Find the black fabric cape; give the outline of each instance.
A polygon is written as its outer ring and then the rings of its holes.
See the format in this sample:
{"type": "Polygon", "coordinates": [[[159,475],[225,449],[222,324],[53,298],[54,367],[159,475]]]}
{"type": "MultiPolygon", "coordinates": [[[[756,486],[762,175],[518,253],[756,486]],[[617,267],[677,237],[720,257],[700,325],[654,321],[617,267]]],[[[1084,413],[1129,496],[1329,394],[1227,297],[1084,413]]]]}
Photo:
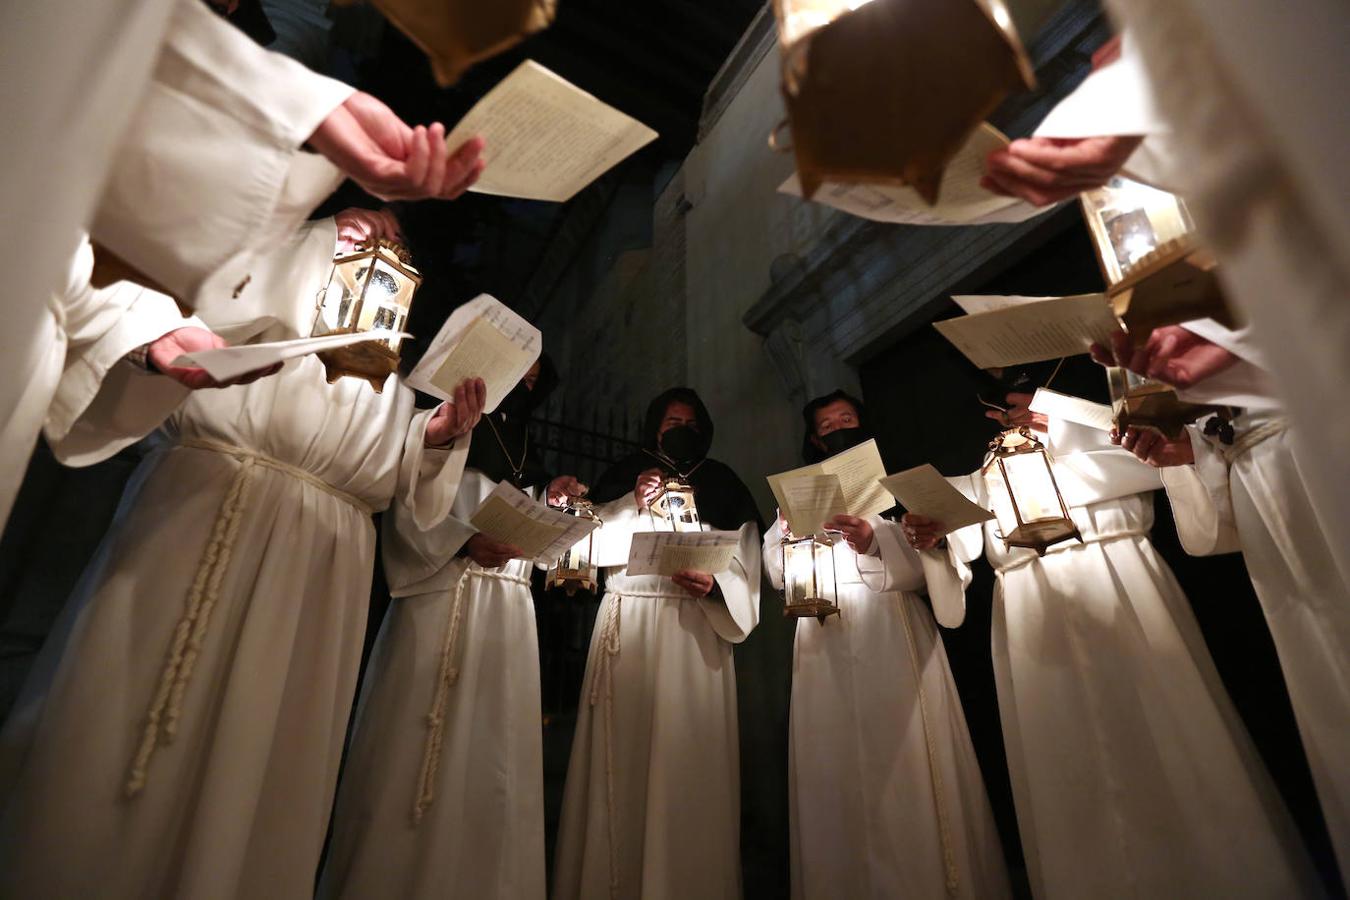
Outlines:
{"type": "Polygon", "coordinates": [[[465,468],[477,470],[493,481],[515,483],[512,462],[519,462],[525,450],[525,459],[522,479],[515,485],[523,489],[529,487],[543,488],[550,480],[550,475],[544,468],[539,451],[533,443],[526,444],[529,414],[544,403],[559,383],[558,373],[547,355],[541,357],[541,369],[534,390],[528,391],[522,384],[517,386],[496,411],[483,417],[474,429],[465,468]]]}
{"type": "MultiPolygon", "coordinates": [[[[659,468],[671,475],[678,475],[681,471],[658,453],[657,431],[666,409],[673,400],[694,407],[705,446],[711,444],[714,428],[706,407],[695,392],[688,388],[672,388],[657,396],[649,405],[642,432],[642,448],[614,464],[600,476],[590,489],[588,497],[595,502],[605,503],[633,493],[638,476],[648,469],[659,468]]],[[[755,522],[762,534],[763,525],[751,492],[731,468],[718,460],[706,458],[686,478],[694,489],[700,520],[719,530],[736,531],[746,522],[755,522]]],[[[694,464],[682,467],[687,472],[694,464]]]]}

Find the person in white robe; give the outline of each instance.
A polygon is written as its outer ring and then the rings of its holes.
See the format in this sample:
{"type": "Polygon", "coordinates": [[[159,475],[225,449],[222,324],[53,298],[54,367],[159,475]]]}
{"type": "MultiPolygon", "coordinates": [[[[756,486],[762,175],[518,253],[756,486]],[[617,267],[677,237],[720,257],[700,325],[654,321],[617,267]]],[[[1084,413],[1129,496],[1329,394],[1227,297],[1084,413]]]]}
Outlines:
{"type": "MultiPolygon", "coordinates": [[[[843,897],[931,897],[994,898],[1011,896],[1006,863],[956,687],[931,613],[920,597],[925,580],[919,556],[899,534],[899,524],[882,519],[841,516],[826,525],[847,535],[832,547],[839,613],[822,620],[798,619],[793,653],[789,769],[791,872],[792,897],[803,900],[843,897]],[[879,546],[884,540],[892,550],[882,560],[879,546]]],[[[808,464],[868,438],[862,404],[840,391],[806,405],[808,464]]],[[[783,589],[782,540],[788,528],[780,517],[764,536],[763,560],[771,585],[783,589]]]]}
{"type": "Polygon", "coordinates": [[[1262,356],[1242,332],[1233,332],[1207,320],[1182,325],[1204,345],[1173,343],[1173,351],[1100,360],[1139,366],[1142,374],[1175,382],[1178,372],[1188,372],[1181,394],[1195,401],[1241,407],[1227,444],[1217,429],[1189,425],[1186,436],[1175,443],[1154,432],[1129,431],[1120,437],[1125,447],[1150,464],[1159,467],[1184,549],[1195,556],[1241,551],[1269,626],[1340,871],[1350,874],[1350,772],[1344,762],[1350,756],[1350,590],[1335,559],[1348,548],[1333,548],[1311,505],[1307,481],[1294,453],[1301,434],[1287,421],[1282,404],[1271,396],[1262,356]],[[1205,366],[1208,377],[1198,377],[1193,360],[1204,351],[1223,354],[1222,362],[1205,366]]]}
{"type": "MultiPolygon", "coordinates": [[[[1350,128],[1343,86],[1350,82],[1350,16],[1341,0],[1303,0],[1275,5],[1255,0],[1109,0],[1107,7],[1137,48],[1147,80],[1135,89],[1149,92],[1162,121],[1159,130],[1142,135],[1054,142],[1014,142],[1017,172],[1004,172],[997,187],[1039,203],[1053,202],[1102,183],[1127,162],[1133,170],[1141,160],[1129,155],[1145,135],[1149,180],[1184,195],[1203,239],[1221,263],[1217,273],[1238,312],[1249,320],[1278,394],[1299,430],[1319,438],[1292,446],[1310,490],[1309,499],[1333,548],[1350,547],[1350,505],[1341,501],[1350,469],[1350,418],[1325,415],[1325,391],[1350,387],[1350,305],[1344,301],[1350,278],[1350,181],[1343,159],[1350,128]]],[[[1350,581],[1350,559],[1341,554],[1342,576],[1350,581]]]]}
{"type": "Polygon", "coordinates": [[[748,490],[727,466],[706,456],[712,437],[712,421],[697,394],[685,387],[659,394],[649,408],[643,432],[644,448],[602,474],[590,491],[604,524],[597,533],[596,554],[607,581],[591,642],[565,788],[554,868],[553,895],[558,898],[731,898],[740,897],[740,779],[736,687],[732,645],[744,640],[758,622],[761,563],[758,516],[748,490]],[[703,530],[736,531],[739,540],[729,570],[718,573],[683,570],[673,577],[625,574],[632,534],[671,526],[650,515],[645,506],[664,474],[682,474],[693,486],[703,530]]]}
{"type": "Polygon", "coordinates": [[[121,2],[31,3],[6,12],[6,27],[0,30],[0,80],[13,88],[0,93],[0,117],[6,124],[6,165],[0,169],[0,244],[18,255],[7,268],[4,329],[0,329],[0,439],[0,513],[7,513],[45,414],[33,377],[47,370],[51,339],[49,306],[87,228],[97,244],[123,258],[148,285],[162,289],[190,307],[248,301],[266,308],[268,299],[247,291],[258,255],[271,252],[347,174],[380,196],[455,197],[478,175],[481,141],[471,141],[454,157],[447,156],[441,126],[412,130],[375,99],[259,47],[196,0],[125,0],[121,2]],[[323,155],[300,152],[306,141],[323,155]]]}
{"type": "MultiPolygon", "coordinates": [[[[1295,827],[1221,683],[1184,593],[1147,538],[1152,524],[1152,492],[1161,486],[1157,472],[1110,444],[1106,433],[1052,418],[1047,424],[1056,480],[1083,540],[1058,542],[1041,558],[1032,550],[1005,546],[994,522],[954,531],[939,546],[940,525],[909,513],[901,520],[907,536],[921,552],[930,597],[941,622],[961,620],[970,562],[983,551],[996,572],[991,651],[1018,823],[1033,893],[1040,898],[1190,896],[1265,897],[1317,896],[1318,882],[1295,827]]],[[[978,473],[950,480],[973,501],[989,509],[992,487],[978,473]]],[[[1029,395],[1011,394],[1011,424],[1030,424],[1029,395]]]]}
{"type": "Polygon", "coordinates": [[[441,898],[449,892],[473,898],[544,898],[545,894],[544,793],[539,654],[531,583],[532,560],[520,558],[521,550],[477,532],[469,520],[501,481],[556,502],[585,490],[570,475],[548,479],[529,440],[528,417],[557,382],[551,365],[540,360],[494,412],[484,416],[474,431],[463,478],[448,517],[427,527],[418,524],[413,509],[398,503],[386,518],[383,544],[386,576],[392,598],[368,666],[334,814],[333,833],[319,889],[320,898],[441,898]]]}
{"type": "MultiPolygon", "coordinates": [[[[431,522],[448,514],[464,459],[464,448],[438,448],[475,420],[482,382],[460,391],[457,405],[414,415],[412,392],[390,380],[381,394],[355,378],[328,384],[320,361],[306,356],[277,375],[246,386],[191,394],[164,425],[161,443],[134,473],[112,528],[51,635],[0,737],[0,896],[310,897],[322,847],[363,643],[375,544],[371,515],[398,497],[431,522]]],[[[327,279],[336,243],[335,223],[318,221],[284,247],[264,287],[275,297],[289,297],[293,316],[312,315],[313,296],[327,279]]],[[[103,452],[136,439],[144,424],[124,396],[104,410],[96,397],[89,416],[104,425],[103,452]]],[[[75,453],[95,453],[96,431],[72,428],[67,438],[75,453]]]]}

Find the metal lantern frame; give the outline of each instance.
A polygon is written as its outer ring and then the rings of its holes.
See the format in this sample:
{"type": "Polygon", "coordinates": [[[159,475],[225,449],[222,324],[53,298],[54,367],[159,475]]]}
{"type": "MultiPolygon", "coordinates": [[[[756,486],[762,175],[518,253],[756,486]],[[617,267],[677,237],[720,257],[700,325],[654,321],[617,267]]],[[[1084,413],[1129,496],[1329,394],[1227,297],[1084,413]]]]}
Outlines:
{"type": "Polygon", "coordinates": [[[1108,367],[1106,372],[1115,426],[1121,435],[1129,427],[1155,431],[1174,441],[1184,436],[1186,426],[1209,414],[1229,418],[1231,411],[1228,407],[1183,401],[1169,385],[1139,375],[1121,367],[1108,367]]]}
{"type": "MultiPolygon", "coordinates": [[[[562,588],[569,597],[580,591],[595,592],[598,587],[598,568],[595,563],[594,541],[596,531],[592,530],[587,536],[569,548],[550,566],[545,583],[546,589],[562,588]]],[[[590,501],[577,497],[568,497],[560,510],[566,514],[595,521],[599,525],[603,524],[590,501]]]]}
{"type": "Polygon", "coordinates": [[[663,527],[656,528],[657,519],[669,524],[670,530],[678,533],[702,531],[702,527],[695,499],[694,489],[686,480],[678,476],[664,476],[661,488],[648,505],[647,510],[653,521],[654,530],[667,530],[663,527]]]}
{"type": "Polygon", "coordinates": [[[834,546],[838,538],[827,532],[803,537],[785,536],[780,543],[780,555],[783,576],[784,616],[795,618],[815,617],[822,625],[828,616],[839,614],[837,576],[834,555],[834,546]],[[795,562],[803,557],[809,558],[810,571],[809,586],[803,597],[796,597],[797,590],[808,581],[804,578],[795,576],[795,562]],[[828,559],[828,578],[822,572],[824,559],[828,559]]]}
{"type": "Polygon", "coordinates": [[[388,331],[390,337],[318,352],[318,356],[324,364],[329,384],[344,376],[366,379],[378,394],[389,375],[398,371],[401,337],[414,297],[422,282],[422,276],[411,264],[411,256],[407,248],[396,242],[381,237],[374,246],[358,246],[356,252],[335,257],[330,279],[317,297],[313,336],[379,331],[388,331]],[[379,273],[395,281],[396,290],[389,299],[376,299],[368,295],[379,273]],[[392,322],[378,322],[381,310],[397,309],[392,322]],[[331,321],[325,314],[334,301],[339,305],[331,321]]]}
{"type": "Polygon", "coordinates": [[[1001,432],[991,443],[989,449],[992,457],[982,470],[982,475],[987,476],[991,469],[996,466],[1004,489],[1007,493],[1010,508],[1017,524],[1013,530],[1000,536],[1007,547],[1020,547],[1034,550],[1042,557],[1050,546],[1070,539],[1083,540],[1079,529],[1073,521],[1055,478],[1052,458],[1042,442],[1032,434],[1027,425],[1001,432]],[[1017,499],[1007,461],[1014,458],[1026,457],[1038,453],[1054,492],[1060,515],[1035,519],[1027,521],[1017,499]]]}

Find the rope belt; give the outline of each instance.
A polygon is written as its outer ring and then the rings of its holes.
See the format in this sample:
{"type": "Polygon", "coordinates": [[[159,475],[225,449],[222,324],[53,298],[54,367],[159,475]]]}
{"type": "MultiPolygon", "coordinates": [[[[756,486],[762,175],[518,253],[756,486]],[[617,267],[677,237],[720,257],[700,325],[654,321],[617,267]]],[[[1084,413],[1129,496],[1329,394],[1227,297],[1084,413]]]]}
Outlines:
{"type": "Polygon", "coordinates": [[[457,646],[466,586],[470,578],[499,581],[523,586],[528,590],[530,586],[529,577],[493,570],[486,570],[470,561],[456,582],[450,615],[442,645],[436,688],[431,707],[425,718],[428,730],[412,813],[413,824],[418,825],[435,798],[436,779],[443,742],[445,710],[451,688],[458,682],[459,668],[453,663],[457,646]]]}
{"type": "Polygon", "coordinates": [[[1288,427],[1288,421],[1281,417],[1276,417],[1253,427],[1236,436],[1233,445],[1216,444],[1220,453],[1230,465],[1238,458],[1269,438],[1276,436],[1286,431],[1288,427]]]}
{"type": "Polygon", "coordinates": [[[902,594],[899,598],[901,616],[918,695],[922,727],[934,801],[945,872],[945,888],[948,896],[956,897],[959,886],[959,874],[952,845],[949,822],[945,801],[945,790],[930,719],[929,711],[918,661],[918,651],[910,622],[906,599],[902,594]]]}
{"type": "MultiPolygon", "coordinates": [[[[1148,537],[1148,531],[1144,529],[1124,529],[1083,538],[1081,543],[1065,541],[1053,546],[1047,550],[1047,556],[1073,549],[1078,546],[1105,543],[1127,538],[1148,537]]],[[[1039,556],[1029,553],[1004,565],[994,567],[997,574],[1001,575],[1007,572],[1022,568],[1039,559],[1039,556]]]]}
{"type": "Polygon", "coordinates": [[[619,896],[619,886],[615,829],[616,816],[614,795],[613,746],[613,667],[621,650],[620,629],[622,600],[626,598],[686,601],[692,599],[692,595],[642,591],[615,591],[600,630],[597,645],[597,656],[588,697],[590,706],[594,707],[600,702],[602,679],[604,707],[603,712],[609,870],[611,900],[619,896]]]}
{"type": "Polygon", "coordinates": [[[361,500],[330,485],[308,472],[255,451],[211,440],[190,438],[181,440],[175,449],[186,448],[214,452],[236,458],[241,464],[226,492],[191,584],[184,610],[174,630],[167,658],[148,709],[142,738],[129,770],[125,791],[128,797],[136,797],[147,784],[149,766],[156,749],[175,740],[182,715],[182,706],[187,687],[204,642],[210,618],[217,601],[248,500],[253,474],[259,466],[275,470],[316,487],[369,515],[374,511],[361,500]]]}

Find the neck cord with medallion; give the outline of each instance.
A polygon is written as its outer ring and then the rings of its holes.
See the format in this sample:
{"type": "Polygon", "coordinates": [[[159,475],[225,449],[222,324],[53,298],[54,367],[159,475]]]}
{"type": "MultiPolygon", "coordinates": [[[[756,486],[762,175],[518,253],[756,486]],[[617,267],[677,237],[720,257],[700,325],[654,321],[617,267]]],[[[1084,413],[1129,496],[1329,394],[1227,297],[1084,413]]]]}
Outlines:
{"type": "Polygon", "coordinates": [[[505,458],[512,470],[514,486],[520,487],[522,481],[528,453],[529,436],[528,423],[526,425],[520,460],[518,464],[513,460],[490,414],[485,418],[505,458]]]}
{"type": "Polygon", "coordinates": [[[703,465],[707,460],[707,456],[700,460],[686,471],[682,471],[675,461],[660,451],[653,451],[643,447],[643,451],[675,472],[680,479],[687,482],[689,477],[703,465]]]}

